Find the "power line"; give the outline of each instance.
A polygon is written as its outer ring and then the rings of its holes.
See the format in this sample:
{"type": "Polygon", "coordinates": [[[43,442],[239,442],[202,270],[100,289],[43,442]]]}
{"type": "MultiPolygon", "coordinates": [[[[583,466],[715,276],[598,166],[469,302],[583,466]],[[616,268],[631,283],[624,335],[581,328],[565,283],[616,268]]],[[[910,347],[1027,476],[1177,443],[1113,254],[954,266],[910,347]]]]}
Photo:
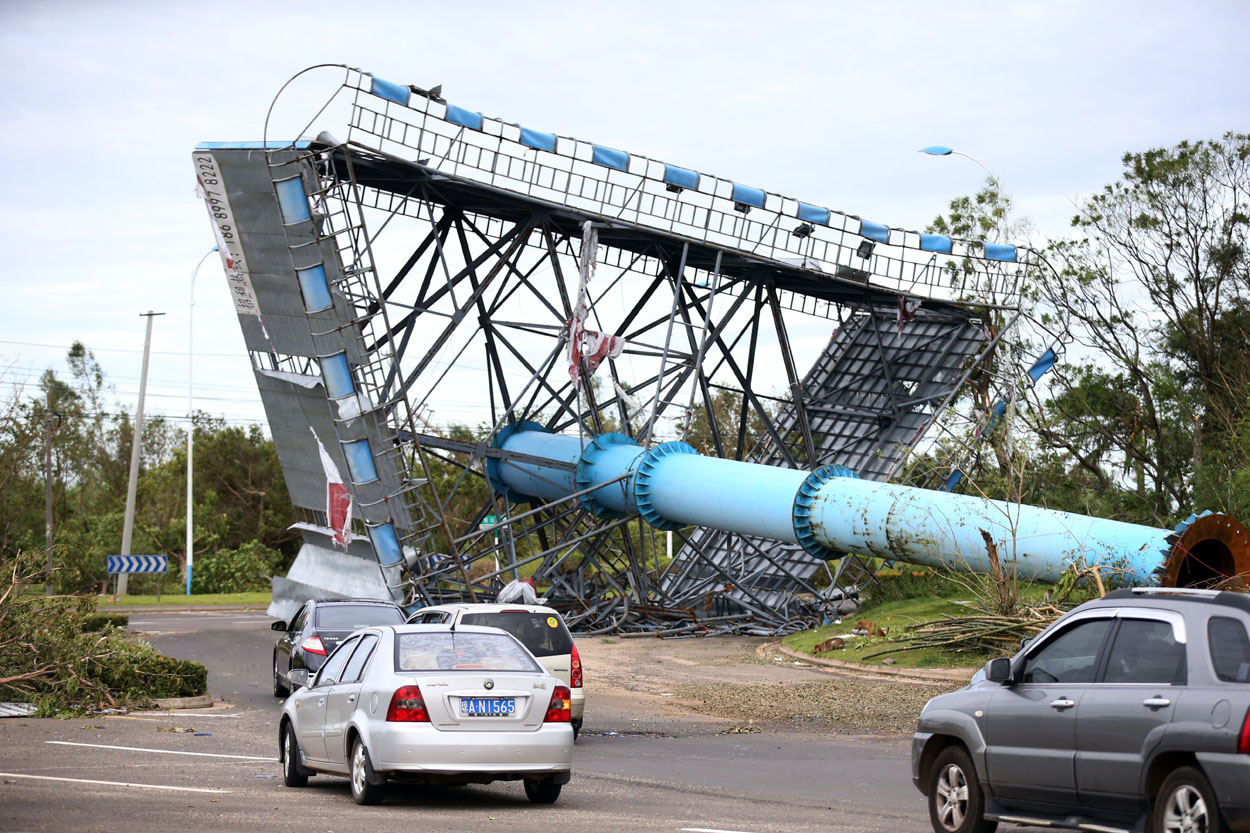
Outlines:
{"type": "MultiPolygon", "coordinates": [[[[0,344],[6,344],[55,349],[69,351],[73,345],[61,345],[20,341],[0,340],[0,344]]],[[[90,347],[84,344],[84,348],[91,352],[135,353],[140,355],[143,350],[120,348],[90,347]]],[[[213,357],[236,358],[242,357],[239,353],[231,353],[227,354],[198,352],[193,355],[204,357],[213,357]]],[[[150,351],[152,355],[188,356],[187,351],[150,351]]]]}
{"type": "MultiPolygon", "coordinates": [[[[210,401],[261,404],[262,400],[258,397],[237,397],[209,396],[197,394],[193,397],[197,401],[210,401]]],[[[186,395],[185,391],[174,393],[161,393],[149,391],[146,396],[158,398],[185,399],[186,395]]],[[[1,385],[23,391],[28,385],[18,382],[0,381],[1,385]]],[[[131,393],[138,394],[128,390],[118,390],[114,389],[110,393],[123,397],[131,393]]]]}
{"type": "MultiPolygon", "coordinates": [[[[237,392],[243,394],[254,394],[257,389],[253,386],[241,386],[207,382],[202,385],[197,384],[197,390],[206,389],[217,392],[237,392]]],[[[0,384],[16,387],[38,384],[42,377],[41,373],[27,373],[18,378],[18,374],[11,374],[16,378],[9,380],[0,376],[0,384]]],[[[180,380],[162,379],[149,379],[149,385],[153,384],[159,387],[170,387],[183,390],[182,396],[185,396],[185,382],[180,380]]],[[[110,377],[110,384],[106,390],[127,390],[127,388],[119,388],[111,382],[118,381],[126,383],[137,382],[137,378],[129,377],[110,377]]],[[[259,401],[258,397],[250,396],[243,399],[255,399],[259,401]]],[[[62,378],[58,377],[58,381],[67,382],[62,378]]]]}

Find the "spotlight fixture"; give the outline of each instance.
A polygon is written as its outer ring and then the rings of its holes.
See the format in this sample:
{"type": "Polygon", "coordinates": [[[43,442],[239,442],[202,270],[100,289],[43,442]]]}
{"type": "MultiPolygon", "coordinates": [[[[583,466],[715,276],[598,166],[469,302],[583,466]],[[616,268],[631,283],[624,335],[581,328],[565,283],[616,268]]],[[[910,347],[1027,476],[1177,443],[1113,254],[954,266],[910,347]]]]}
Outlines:
{"type": "Polygon", "coordinates": [[[411,92],[429,99],[435,102],[442,103],[446,101],[442,96],[442,85],[438,84],[428,90],[412,85],[407,86],[411,92]]]}
{"type": "Polygon", "coordinates": [[[856,252],[861,259],[868,259],[873,254],[874,246],[874,242],[867,240],[863,240],[858,246],[856,252]]]}
{"type": "Polygon", "coordinates": [[[745,203],[739,202],[734,202],[734,210],[741,213],[746,214],[751,211],[751,206],[745,203]]]}
{"type": "Polygon", "coordinates": [[[814,231],[814,226],[809,223],[802,223],[795,229],[791,233],[794,237],[802,239],[810,236],[814,231]]]}
{"type": "Polygon", "coordinates": [[[666,190],[671,193],[680,193],[684,190],[683,186],[672,183],[666,183],[666,190]]]}

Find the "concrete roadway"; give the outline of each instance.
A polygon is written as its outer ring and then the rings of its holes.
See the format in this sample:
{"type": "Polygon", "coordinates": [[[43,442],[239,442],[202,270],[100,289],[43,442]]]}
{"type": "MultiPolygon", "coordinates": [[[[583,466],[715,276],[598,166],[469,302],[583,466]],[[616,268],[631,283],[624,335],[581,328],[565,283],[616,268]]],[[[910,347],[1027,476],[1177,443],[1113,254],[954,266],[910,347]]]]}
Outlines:
{"type": "Polygon", "coordinates": [[[530,805],[519,782],[455,788],[392,787],[381,807],[360,807],[352,803],[346,779],[317,775],[304,790],[284,788],[276,759],[278,702],[271,694],[272,619],[259,612],[233,611],[134,612],[130,628],[144,632],[162,652],[208,665],[210,693],[225,703],[210,710],[86,717],[70,720],[0,719],[0,831],[176,830],[321,831],[369,830],[542,831],[552,830],[623,831],[786,833],[815,830],[901,833],[929,831],[924,802],[910,782],[907,738],[845,738],[783,728],[752,734],[717,734],[731,724],[709,718],[642,715],[611,698],[595,699],[592,672],[585,730],[576,747],[573,777],[555,806],[530,805]]]}

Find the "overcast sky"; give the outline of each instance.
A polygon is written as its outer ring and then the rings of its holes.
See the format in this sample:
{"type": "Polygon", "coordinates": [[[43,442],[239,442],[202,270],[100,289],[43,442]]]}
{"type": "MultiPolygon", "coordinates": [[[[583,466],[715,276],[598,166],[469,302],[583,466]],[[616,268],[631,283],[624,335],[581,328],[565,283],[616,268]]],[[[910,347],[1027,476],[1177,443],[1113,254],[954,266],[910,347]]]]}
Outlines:
{"type": "MultiPolygon", "coordinates": [[[[29,395],[44,368],[63,368],[62,355],[75,338],[94,349],[115,386],[118,405],[133,410],[137,395],[145,309],[167,313],[155,320],[147,410],[185,416],[190,272],[214,241],[203,205],[195,196],[190,153],[199,141],[259,139],[269,102],[288,77],[312,63],[347,63],[395,82],[442,86],[449,101],[494,117],[631,151],[902,228],[921,229],[956,196],[977,190],[985,173],[968,159],[918,155],[923,145],[944,144],[981,158],[1000,172],[1020,214],[1030,217],[1041,234],[1064,234],[1076,201],[1118,178],[1122,153],[1249,129],[1250,4],[1240,0],[1197,2],[772,2],[523,2],[274,3],[78,2],[8,0],[0,8],[0,153],[0,239],[6,256],[0,272],[0,398],[24,384],[29,395]]],[[[214,256],[201,269],[195,297],[196,408],[242,423],[264,419],[219,264],[214,256]]],[[[269,135],[290,137],[332,91],[342,75],[312,73],[281,98],[269,135]]]]}

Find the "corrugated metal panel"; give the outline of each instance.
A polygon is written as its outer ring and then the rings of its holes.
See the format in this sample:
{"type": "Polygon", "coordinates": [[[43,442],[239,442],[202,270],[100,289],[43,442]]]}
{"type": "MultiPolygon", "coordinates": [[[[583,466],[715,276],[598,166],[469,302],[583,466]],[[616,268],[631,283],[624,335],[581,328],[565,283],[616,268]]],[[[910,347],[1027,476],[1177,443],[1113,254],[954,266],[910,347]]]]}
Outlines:
{"type": "Polygon", "coordinates": [[[10,702],[4,702],[0,704],[0,718],[17,717],[25,717],[30,715],[34,712],[36,708],[33,704],[10,702]]]}

